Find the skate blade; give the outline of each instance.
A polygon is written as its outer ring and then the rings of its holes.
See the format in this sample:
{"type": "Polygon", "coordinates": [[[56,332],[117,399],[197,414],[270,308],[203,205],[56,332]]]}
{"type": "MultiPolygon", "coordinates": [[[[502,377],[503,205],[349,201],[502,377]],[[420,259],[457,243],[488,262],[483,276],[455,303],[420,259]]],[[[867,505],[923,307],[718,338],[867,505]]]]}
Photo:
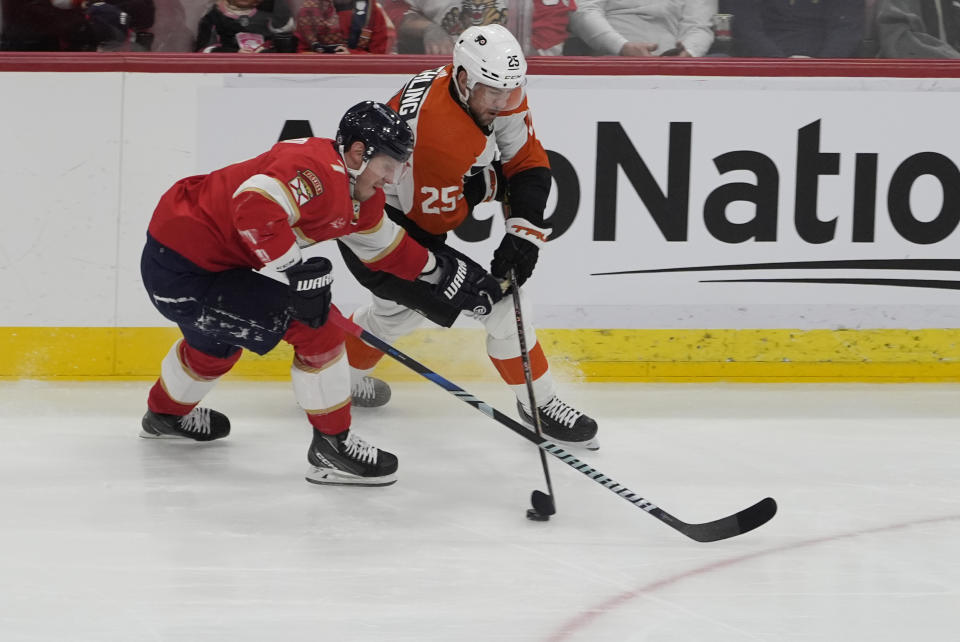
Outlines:
{"type": "Polygon", "coordinates": [[[305,476],[306,481],[314,484],[323,485],[351,485],[374,486],[385,486],[390,485],[396,482],[396,473],[379,477],[368,478],[355,475],[334,469],[314,467],[310,466],[305,476]]]}
{"type": "Polygon", "coordinates": [[[215,439],[198,439],[185,435],[168,434],[164,433],[158,434],[146,431],[142,429],[138,436],[145,439],[160,440],[168,440],[195,443],[208,443],[222,439],[228,435],[215,439]]]}
{"type": "Polygon", "coordinates": [[[161,434],[157,434],[145,431],[142,428],[138,436],[145,439],[166,440],[180,440],[195,441],[187,437],[179,435],[161,434]]]}
{"type": "Polygon", "coordinates": [[[595,437],[589,440],[581,442],[570,442],[557,439],[544,435],[544,438],[565,448],[580,448],[592,451],[597,451],[600,447],[598,439],[595,437]]]}
{"type": "MultiPolygon", "coordinates": [[[[568,448],[582,448],[591,451],[598,451],[600,446],[596,436],[588,440],[577,442],[566,441],[552,437],[544,433],[542,436],[546,439],[563,447],[568,448]]],[[[531,432],[535,432],[535,428],[531,421],[521,415],[521,421],[527,425],[531,432]]]]}

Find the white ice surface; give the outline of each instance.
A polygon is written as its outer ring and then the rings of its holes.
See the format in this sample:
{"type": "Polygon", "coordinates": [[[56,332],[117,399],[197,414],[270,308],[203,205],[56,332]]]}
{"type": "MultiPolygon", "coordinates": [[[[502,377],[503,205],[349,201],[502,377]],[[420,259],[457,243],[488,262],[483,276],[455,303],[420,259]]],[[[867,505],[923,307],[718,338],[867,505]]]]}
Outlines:
{"type": "MultiPolygon", "coordinates": [[[[547,524],[524,519],[530,490],[545,487],[534,446],[429,383],[397,384],[389,407],[354,411],[356,431],[400,458],[399,483],[387,488],[320,487],[304,482],[309,431],[287,384],[223,381],[206,401],[233,418],[233,435],[209,445],[138,439],[148,383],[0,382],[0,640],[7,642],[566,641],[855,642],[952,641],[960,639],[960,385],[683,385],[576,384],[563,386],[565,399],[591,412],[600,421],[602,450],[581,457],[601,471],[685,521],[709,521],[771,495],[781,506],[772,522],[740,538],[709,544],[695,543],[557,460],[551,461],[559,513],[547,524]]],[[[514,415],[509,392],[494,384],[466,384],[467,390],[514,415]]]]}

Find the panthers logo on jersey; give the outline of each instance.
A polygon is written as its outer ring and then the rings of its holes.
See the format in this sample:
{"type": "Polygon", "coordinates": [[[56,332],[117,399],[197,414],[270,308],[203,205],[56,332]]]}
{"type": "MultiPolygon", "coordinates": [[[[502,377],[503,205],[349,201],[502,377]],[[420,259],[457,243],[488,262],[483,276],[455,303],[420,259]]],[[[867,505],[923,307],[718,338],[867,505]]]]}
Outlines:
{"type": "Polygon", "coordinates": [[[298,204],[296,205],[301,206],[323,192],[323,184],[316,175],[312,171],[308,170],[299,170],[294,178],[287,183],[298,204]]]}

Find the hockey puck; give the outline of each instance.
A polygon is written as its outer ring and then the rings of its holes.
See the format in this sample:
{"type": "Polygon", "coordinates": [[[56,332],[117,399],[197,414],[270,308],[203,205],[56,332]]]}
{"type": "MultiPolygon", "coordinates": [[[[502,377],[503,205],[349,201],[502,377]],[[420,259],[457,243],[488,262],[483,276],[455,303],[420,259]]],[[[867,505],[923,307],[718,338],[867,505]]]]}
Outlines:
{"type": "Polygon", "coordinates": [[[532,508],[527,510],[526,515],[527,519],[534,521],[549,521],[550,517],[551,516],[543,514],[532,508]]]}
{"type": "Polygon", "coordinates": [[[556,513],[556,509],[553,497],[538,490],[534,490],[531,495],[531,502],[534,512],[538,513],[543,516],[548,517],[556,513]]]}

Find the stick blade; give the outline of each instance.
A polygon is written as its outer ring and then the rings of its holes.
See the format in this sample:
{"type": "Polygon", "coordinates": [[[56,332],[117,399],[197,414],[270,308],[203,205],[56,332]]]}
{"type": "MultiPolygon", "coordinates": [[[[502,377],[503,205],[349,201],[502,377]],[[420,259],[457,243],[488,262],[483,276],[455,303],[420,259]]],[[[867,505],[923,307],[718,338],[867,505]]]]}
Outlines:
{"type": "Polygon", "coordinates": [[[550,516],[556,513],[555,503],[552,496],[535,489],[531,495],[531,504],[536,511],[542,515],[550,516]]]}
{"type": "Polygon", "coordinates": [[[700,542],[713,542],[744,534],[761,526],[772,519],[777,511],[777,503],[773,498],[768,497],[755,504],[733,515],[711,522],[700,524],[689,524],[678,529],[693,540],[700,542]]]}

